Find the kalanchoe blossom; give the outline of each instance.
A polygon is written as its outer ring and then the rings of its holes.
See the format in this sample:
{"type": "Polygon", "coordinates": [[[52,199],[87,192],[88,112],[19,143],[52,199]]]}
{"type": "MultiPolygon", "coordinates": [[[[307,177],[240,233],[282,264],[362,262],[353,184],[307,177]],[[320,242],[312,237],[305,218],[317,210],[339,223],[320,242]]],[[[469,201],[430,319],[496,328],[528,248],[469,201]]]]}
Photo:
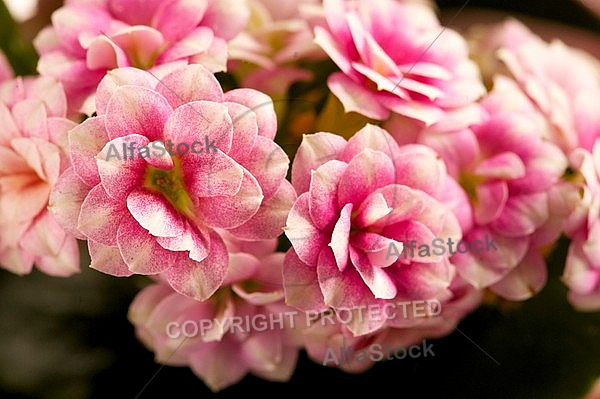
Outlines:
{"type": "Polygon", "coordinates": [[[354,111],[374,119],[386,120],[392,112],[406,116],[429,125],[442,119],[446,111],[471,104],[485,93],[476,65],[468,57],[468,48],[464,39],[455,31],[446,28],[440,36],[442,29],[432,8],[419,2],[387,0],[372,1],[368,0],[324,0],[326,24],[315,28],[316,41],[342,71],[329,76],[328,86],[344,105],[346,112],[354,111]]]}
{"type": "MultiPolygon", "coordinates": [[[[422,244],[430,245],[437,238],[457,242],[461,237],[461,221],[467,225],[471,218],[466,194],[446,172],[443,162],[431,149],[418,145],[398,146],[387,132],[373,125],[367,125],[346,142],[342,137],[328,133],[306,134],[293,162],[292,182],[299,196],[288,217],[285,232],[292,244],[284,264],[284,278],[287,303],[300,309],[321,311],[329,308],[355,308],[362,305],[377,304],[381,306],[391,300],[434,299],[443,302],[453,297],[449,287],[455,275],[455,266],[449,262],[449,254],[399,255],[405,244],[414,240],[417,248],[422,244]]],[[[347,327],[357,336],[377,330],[384,325],[406,325],[406,320],[361,321],[356,316],[355,323],[347,327]]]]}
{"type": "Polygon", "coordinates": [[[225,71],[227,56],[227,41],[233,38],[246,24],[249,14],[245,0],[153,0],[149,1],[133,0],[106,0],[100,1],[70,0],[52,15],[52,25],[42,30],[33,43],[41,56],[38,66],[40,74],[54,77],[62,82],[67,92],[70,112],[81,112],[91,115],[94,111],[93,93],[106,71],[114,68],[131,66],[151,70],[159,77],[176,68],[189,63],[200,63],[213,72],[225,71]]]}
{"type": "Polygon", "coordinates": [[[545,135],[558,145],[566,154],[578,147],[591,151],[596,138],[600,136],[600,115],[597,111],[597,105],[600,101],[600,62],[581,50],[569,47],[557,39],[547,43],[533,33],[523,24],[513,19],[510,19],[493,27],[475,30],[473,34],[473,50],[489,80],[496,74],[501,73],[513,78],[526,96],[530,98],[538,112],[550,123],[551,129],[545,131],[545,135]]]}
{"type": "MultiPolygon", "coordinates": [[[[463,278],[478,288],[490,287],[495,293],[512,300],[524,300],[536,293],[545,285],[547,273],[541,249],[558,238],[566,218],[575,205],[576,199],[571,186],[561,184],[560,179],[567,167],[567,159],[558,147],[544,137],[550,126],[531,101],[520,90],[515,82],[503,76],[497,76],[491,93],[480,102],[485,116],[481,122],[469,127],[449,132],[442,129],[423,129],[410,135],[410,141],[426,145],[434,149],[442,156],[449,170],[469,195],[474,217],[474,227],[464,232],[464,239],[469,242],[486,237],[494,241],[494,247],[480,253],[458,253],[451,258],[463,278]]],[[[385,125],[399,142],[407,142],[402,123],[396,125],[393,120],[385,125]]]]}
{"type": "Polygon", "coordinates": [[[0,84],[0,170],[0,266],[19,275],[29,274],[35,264],[39,270],[50,275],[67,277],[79,271],[79,251],[75,237],[64,230],[47,209],[51,189],[61,173],[70,165],[66,152],[68,131],[76,124],[65,118],[66,108],[66,99],[60,83],[44,77],[10,79],[0,84]]]}
{"type": "Polygon", "coordinates": [[[136,335],[151,350],[156,353],[156,361],[175,366],[187,366],[215,392],[237,383],[248,373],[270,380],[283,382],[288,381],[294,370],[300,349],[292,335],[294,326],[289,324],[295,311],[283,304],[283,291],[281,283],[281,271],[284,253],[274,253],[276,240],[243,243],[226,237],[225,241],[230,252],[228,274],[221,289],[205,301],[199,302],[174,292],[168,284],[160,282],[147,287],[137,295],[130,307],[129,318],[136,328],[136,335]]]}
{"type": "Polygon", "coordinates": [[[296,197],[291,184],[285,180],[290,159],[273,140],[276,130],[276,118],[270,97],[251,89],[238,89],[224,93],[214,75],[201,65],[190,65],[168,75],[159,83],[147,72],[133,68],[120,68],[108,73],[99,86],[96,98],[97,116],[86,120],[69,133],[70,155],[74,165],[61,175],[50,200],[58,219],[82,239],[88,240],[92,268],[116,276],[165,274],[167,280],[176,291],[198,300],[205,300],[213,294],[223,282],[227,270],[228,254],[219,231],[227,231],[236,237],[251,240],[275,238],[281,234],[285,219],[296,197]]]}
{"type": "Polygon", "coordinates": [[[308,70],[300,67],[299,63],[303,61],[323,59],[327,57],[314,42],[314,37],[309,23],[313,14],[321,9],[321,0],[248,0],[251,16],[247,27],[229,43],[228,50],[230,58],[228,69],[240,80],[241,86],[257,89],[271,95],[284,95],[292,83],[302,80],[310,80],[313,76],[308,70]]]}
{"type": "Polygon", "coordinates": [[[600,310],[600,176],[600,141],[596,141],[591,153],[583,149],[576,149],[570,156],[571,166],[575,173],[577,185],[581,192],[581,200],[578,204],[577,208],[570,217],[566,232],[567,236],[572,239],[567,256],[565,268],[562,279],[570,289],[568,296],[569,300],[578,310],[587,311],[595,311],[600,310]]]}

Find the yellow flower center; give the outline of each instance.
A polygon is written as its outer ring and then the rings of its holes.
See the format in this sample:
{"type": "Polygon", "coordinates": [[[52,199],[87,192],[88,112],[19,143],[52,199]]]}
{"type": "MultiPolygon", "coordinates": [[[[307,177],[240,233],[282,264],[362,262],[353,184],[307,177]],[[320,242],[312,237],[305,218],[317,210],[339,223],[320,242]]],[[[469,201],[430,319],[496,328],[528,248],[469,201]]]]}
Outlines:
{"type": "Polygon", "coordinates": [[[144,177],[143,186],[149,190],[155,192],[162,194],[172,205],[178,212],[192,220],[195,214],[193,202],[186,189],[183,174],[181,168],[181,162],[178,157],[173,157],[174,167],[170,170],[165,170],[149,166],[147,168],[144,177]]]}

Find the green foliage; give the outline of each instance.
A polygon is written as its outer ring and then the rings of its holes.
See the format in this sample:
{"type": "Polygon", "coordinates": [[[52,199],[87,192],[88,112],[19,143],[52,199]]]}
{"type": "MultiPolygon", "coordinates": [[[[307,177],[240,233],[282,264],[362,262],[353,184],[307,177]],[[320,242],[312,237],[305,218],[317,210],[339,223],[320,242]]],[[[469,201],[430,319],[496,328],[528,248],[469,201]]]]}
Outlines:
{"type": "Polygon", "coordinates": [[[19,31],[19,27],[13,19],[4,2],[0,2],[0,49],[4,52],[17,75],[27,75],[36,74],[36,68],[38,57],[32,44],[24,41],[19,31]]]}

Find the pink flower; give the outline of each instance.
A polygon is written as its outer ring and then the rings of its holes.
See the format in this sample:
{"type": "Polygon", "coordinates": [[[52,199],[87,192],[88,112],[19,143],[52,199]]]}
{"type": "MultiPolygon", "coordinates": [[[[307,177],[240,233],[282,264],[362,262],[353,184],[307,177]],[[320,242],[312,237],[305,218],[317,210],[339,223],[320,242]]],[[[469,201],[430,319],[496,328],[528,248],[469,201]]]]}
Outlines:
{"type": "Polygon", "coordinates": [[[562,279],[570,289],[568,297],[573,306],[582,311],[595,311],[600,310],[600,251],[600,204],[600,141],[596,141],[592,153],[582,149],[576,149],[571,153],[570,160],[576,176],[582,179],[575,179],[577,186],[581,192],[581,198],[575,211],[570,217],[566,233],[568,237],[572,239],[569,249],[562,279]]]}
{"type": "Polygon", "coordinates": [[[331,75],[328,81],[329,88],[342,102],[347,113],[353,111],[374,119],[383,120],[388,118],[391,112],[406,116],[429,125],[440,120],[446,111],[468,105],[485,93],[476,65],[469,60],[466,42],[457,32],[447,29],[440,35],[442,29],[432,8],[419,2],[384,0],[375,2],[368,0],[324,0],[327,25],[315,28],[316,41],[342,71],[331,75]]]}
{"type": "Polygon", "coordinates": [[[314,42],[314,37],[309,23],[312,18],[311,14],[321,9],[320,0],[248,0],[251,13],[250,21],[245,29],[236,36],[229,44],[229,52],[230,58],[228,70],[232,71],[240,81],[242,87],[250,87],[272,95],[284,96],[291,84],[297,81],[306,81],[312,79],[312,74],[298,65],[302,61],[323,59],[327,57],[314,42]]]}
{"type": "MultiPolygon", "coordinates": [[[[454,130],[443,125],[425,128],[411,134],[408,141],[428,145],[439,153],[447,165],[451,175],[455,177],[468,194],[473,212],[473,227],[464,231],[464,241],[494,240],[494,246],[480,253],[469,252],[456,254],[451,258],[463,278],[477,288],[490,287],[495,293],[512,300],[524,300],[535,294],[545,285],[547,273],[541,249],[558,238],[566,220],[575,203],[572,193],[572,187],[561,183],[561,178],[567,167],[567,160],[562,151],[545,137],[551,127],[514,81],[500,75],[495,78],[492,92],[480,102],[484,117],[477,123],[454,130]]],[[[407,142],[403,124],[395,124],[393,120],[385,126],[398,141],[407,142]]]]}
{"type": "Polygon", "coordinates": [[[15,78],[0,84],[0,186],[0,265],[11,272],[22,275],[30,273],[34,264],[42,271],[50,275],[67,277],[79,271],[79,252],[76,239],[62,228],[47,209],[50,192],[60,173],[68,167],[69,161],[66,155],[67,133],[76,124],[64,118],[66,110],[66,99],[60,83],[44,77],[32,78],[15,78]]]}
{"type": "Polygon", "coordinates": [[[233,38],[246,24],[249,14],[245,1],[233,0],[199,0],[195,1],[173,0],[153,0],[149,1],[131,0],[105,0],[99,1],[71,0],[52,14],[52,25],[42,30],[33,43],[41,56],[37,70],[43,75],[51,76],[63,82],[69,101],[70,112],[81,112],[91,115],[94,111],[93,95],[98,84],[107,71],[119,67],[132,66],[153,71],[159,78],[175,68],[191,63],[201,63],[213,72],[225,70],[227,55],[227,41],[233,38]]]}
{"type": "Polygon", "coordinates": [[[473,41],[474,51],[479,54],[483,69],[488,75],[503,74],[513,78],[538,111],[551,124],[551,129],[545,131],[545,135],[567,153],[578,147],[591,151],[600,130],[600,116],[595,105],[600,102],[600,62],[581,50],[569,47],[557,39],[547,43],[534,34],[524,25],[513,18],[492,28],[480,31],[473,41]]]}
{"type": "MultiPolygon", "coordinates": [[[[292,182],[299,196],[288,217],[285,232],[292,244],[284,264],[284,278],[287,303],[303,310],[323,311],[330,307],[334,310],[372,304],[380,305],[400,299],[436,299],[444,302],[453,296],[449,288],[455,274],[455,266],[449,262],[449,254],[400,255],[411,251],[403,246],[414,240],[417,251],[421,244],[431,245],[434,239],[458,241],[462,234],[460,220],[470,221],[470,217],[466,195],[452,178],[446,175],[444,164],[434,151],[424,146],[416,145],[398,146],[387,132],[373,125],[367,125],[346,142],[342,137],[328,133],[306,134],[293,162],[292,182]]],[[[356,336],[375,331],[385,324],[393,325],[403,324],[404,320],[391,319],[372,323],[366,321],[349,326],[356,336]]]]}
{"type": "Polygon", "coordinates": [[[204,302],[198,302],[174,292],[168,285],[161,282],[147,287],[137,295],[130,307],[129,318],[136,328],[136,335],[151,350],[155,352],[157,362],[178,366],[187,366],[215,392],[234,384],[250,373],[268,380],[284,382],[290,378],[294,370],[298,355],[299,347],[289,333],[294,326],[290,325],[294,310],[283,304],[283,292],[281,284],[281,270],[284,253],[274,253],[276,240],[254,242],[249,245],[226,238],[225,242],[231,252],[228,275],[222,288],[204,302]]]}
{"type": "Polygon", "coordinates": [[[56,216],[80,238],[87,240],[93,268],[112,275],[123,276],[134,274],[152,275],[164,272],[169,283],[177,292],[204,301],[217,290],[224,280],[229,257],[219,230],[224,230],[241,239],[271,239],[280,235],[288,212],[296,196],[291,184],[285,180],[290,159],[273,141],[276,131],[276,119],[270,97],[250,89],[233,90],[224,94],[214,75],[201,65],[189,65],[168,75],[160,82],[147,72],[132,68],[120,68],[110,72],[99,85],[96,101],[98,115],[85,121],[69,133],[70,155],[74,165],[61,175],[51,199],[56,216]]]}

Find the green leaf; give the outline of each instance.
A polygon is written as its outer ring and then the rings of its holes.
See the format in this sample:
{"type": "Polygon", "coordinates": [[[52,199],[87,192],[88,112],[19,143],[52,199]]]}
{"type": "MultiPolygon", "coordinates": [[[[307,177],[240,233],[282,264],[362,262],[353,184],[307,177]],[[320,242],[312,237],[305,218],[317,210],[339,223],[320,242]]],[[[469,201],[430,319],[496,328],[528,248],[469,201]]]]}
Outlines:
{"type": "Polygon", "coordinates": [[[15,22],[7,8],[4,2],[0,2],[0,49],[4,52],[17,75],[28,75],[35,74],[38,57],[32,44],[25,41],[20,34],[19,27],[15,22]]]}

